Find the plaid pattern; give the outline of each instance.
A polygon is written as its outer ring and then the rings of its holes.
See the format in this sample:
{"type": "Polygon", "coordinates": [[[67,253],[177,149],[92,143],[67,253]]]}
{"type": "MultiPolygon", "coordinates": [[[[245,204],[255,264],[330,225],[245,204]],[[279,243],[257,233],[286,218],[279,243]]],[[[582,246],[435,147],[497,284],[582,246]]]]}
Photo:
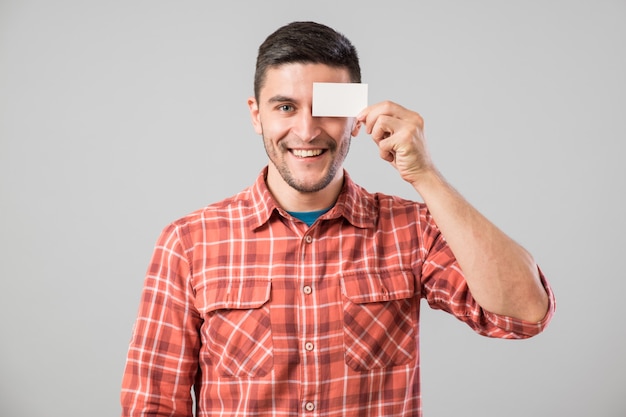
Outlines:
{"type": "Polygon", "coordinates": [[[195,390],[198,416],[421,416],[418,343],[420,298],[426,298],[431,307],[451,313],[482,335],[504,338],[526,338],[541,332],[553,315],[554,298],[545,280],[551,303],[550,312],[541,323],[529,323],[485,312],[472,299],[459,267],[424,205],[380,194],[370,194],[353,183],[346,173],[344,188],[335,206],[309,228],[277,206],[264,183],[265,170],[253,186],[237,195],[189,215],[165,228],[157,243],[145,281],[139,312],[129,349],[121,396],[123,416],[192,416],[190,388],[195,390]]]}

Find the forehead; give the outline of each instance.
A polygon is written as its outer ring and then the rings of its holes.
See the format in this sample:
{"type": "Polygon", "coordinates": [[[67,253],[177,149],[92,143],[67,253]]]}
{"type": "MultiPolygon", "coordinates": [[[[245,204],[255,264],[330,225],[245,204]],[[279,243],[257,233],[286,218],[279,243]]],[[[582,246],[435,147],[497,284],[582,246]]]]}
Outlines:
{"type": "Polygon", "coordinates": [[[290,63],[268,68],[266,73],[264,82],[260,90],[260,100],[268,99],[273,96],[278,94],[286,96],[301,96],[305,97],[312,95],[312,86],[314,82],[346,83],[350,82],[350,75],[348,69],[344,67],[334,67],[323,64],[299,63],[290,63]]]}

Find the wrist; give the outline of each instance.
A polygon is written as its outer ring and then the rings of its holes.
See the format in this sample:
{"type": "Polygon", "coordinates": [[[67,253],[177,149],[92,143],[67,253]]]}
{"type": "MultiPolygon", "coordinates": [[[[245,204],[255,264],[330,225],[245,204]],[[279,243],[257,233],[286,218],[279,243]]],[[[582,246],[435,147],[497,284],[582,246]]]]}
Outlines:
{"type": "Polygon", "coordinates": [[[408,182],[412,185],[415,190],[423,197],[425,193],[427,194],[429,190],[440,187],[447,184],[447,183],[439,171],[436,168],[432,167],[431,168],[423,169],[419,171],[412,175],[408,182]]]}

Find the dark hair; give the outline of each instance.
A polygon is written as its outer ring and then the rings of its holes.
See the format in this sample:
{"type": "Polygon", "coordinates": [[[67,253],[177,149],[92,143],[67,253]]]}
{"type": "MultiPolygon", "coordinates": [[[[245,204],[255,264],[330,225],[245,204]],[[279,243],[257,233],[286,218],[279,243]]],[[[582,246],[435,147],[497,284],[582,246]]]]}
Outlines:
{"type": "Polygon", "coordinates": [[[344,67],[349,71],[351,82],[361,83],[361,75],[358,55],[356,49],[344,35],[327,26],[314,22],[293,22],[278,29],[266,38],[259,48],[257,57],[254,84],[254,90],[255,96],[258,100],[260,91],[264,83],[267,69],[289,63],[306,63],[323,64],[335,67],[344,67]]]}

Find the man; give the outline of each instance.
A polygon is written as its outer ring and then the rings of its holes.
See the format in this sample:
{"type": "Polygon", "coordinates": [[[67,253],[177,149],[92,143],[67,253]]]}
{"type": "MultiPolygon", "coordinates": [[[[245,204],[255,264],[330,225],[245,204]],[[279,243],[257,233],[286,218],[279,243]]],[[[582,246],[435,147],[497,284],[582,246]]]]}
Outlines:
{"type": "Polygon", "coordinates": [[[543,331],[554,311],[554,296],[531,256],[469,205],[438,173],[426,150],[421,116],[390,101],[367,106],[357,117],[312,117],[312,82],[353,83],[361,82],[357,51],[344,36],[327,27],[311,22],[294,22],[271,34],[259,49],[255,79],[255,95],[248,100],[253,126],[262,137],[270,162],[252,186],[233,197],[193,213],[166,227],[157,243],[147,275],[123,379],[122,398],[123,416],[191,416],[195,394],[197,416],[421,416],[418,341],[420,299],[424,297],[433,308],[446,310],[485,336],[523,339],[543,331]],[[356,185],[342,168],[351,140],[363,127],[378,145],[381,157],[390,162],[423,199],[424,204],[368,192],[356,185]]]}

